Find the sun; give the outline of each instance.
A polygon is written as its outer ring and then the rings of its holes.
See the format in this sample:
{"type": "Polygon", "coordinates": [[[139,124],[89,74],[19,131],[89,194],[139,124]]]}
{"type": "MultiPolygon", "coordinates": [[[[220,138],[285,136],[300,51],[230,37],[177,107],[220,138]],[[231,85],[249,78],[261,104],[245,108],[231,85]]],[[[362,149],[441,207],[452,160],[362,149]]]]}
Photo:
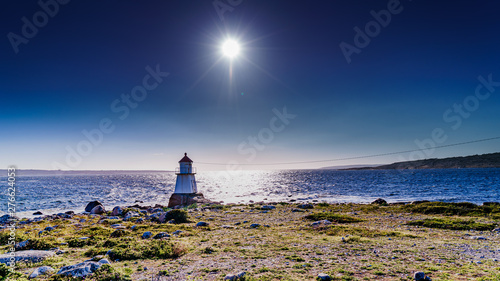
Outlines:
{"type": "Polygon", "coordinates": [[[225,56],[230,58],[231,59],[236,57],[240,52],[240,46],[237,41],[230,39],[226,41],[225,41],[222,46],[222,52],[225,56]]]}

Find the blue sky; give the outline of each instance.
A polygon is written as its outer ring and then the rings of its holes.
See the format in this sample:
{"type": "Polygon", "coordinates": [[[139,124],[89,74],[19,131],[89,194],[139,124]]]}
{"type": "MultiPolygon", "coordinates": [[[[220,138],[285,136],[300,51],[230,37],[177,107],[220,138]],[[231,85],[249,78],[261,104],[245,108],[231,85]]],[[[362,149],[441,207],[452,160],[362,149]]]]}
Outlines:
{"type": "Polygon", "coordinates": [[[3,38],[0,42],[0,107],[0,166],[16,165],[21,169],[173,169],[185,151],[201,170],[226,169],[226,165],[210,165],[201,163],[232,163],[234,168],[250,169],[311,168],[336,165],[384,163],[406,160],[497,152],[500,142],[496,140],[417,153],[343,161],[290,165],[251,166],[247,165],[334,159],[418,149],[417,143],[444,145],[499,136],[500,70],[498,2],[492,1],[456,1],[445,3],[429,1],[322,1],[312,4],[301,1],[218,1],[215,8],[212,1],[41,1],[10,1],[1,12],[3,38]],[[226,38],[235,38],[242,45],[241,55],[232,60],[221,55],[220,47],[226,38]],[[340,47],[342,42],[358,49],[347,58],[340,47]],[[370,41],[366,46],[356,45],[356,38],[366,38],[370,41]],[[356,34],[356,26],[366,34],[366,26],[373,36],[356,34]],[[130,96],[133,91],[139,100],[124,100],[122,95],[130,96]],[[36,32],[25,26],[24,18],[36,28],[36,32]],[[143,93],[145,78],[150,89],[143,93]]]}

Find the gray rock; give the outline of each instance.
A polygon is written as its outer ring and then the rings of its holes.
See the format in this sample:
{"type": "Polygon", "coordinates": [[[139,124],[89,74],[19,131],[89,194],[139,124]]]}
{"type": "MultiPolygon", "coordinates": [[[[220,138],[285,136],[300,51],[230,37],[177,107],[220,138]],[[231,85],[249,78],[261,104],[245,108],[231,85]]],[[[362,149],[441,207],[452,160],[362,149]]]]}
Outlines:
{"type": "Polygon", "coordinates": [[[34,250],[25,250],[23,251],[17,251],[15,252],[15,256],[13,256],[9,253],[10,254],[1,254],[0,257],[0,263],[2,263],[6,264],[11,263],[11,257],[13,257],[15,262],[23,261],[28,262],[37,263],[35,262],[40,262],[46,259],[46,258],[54,256],[56,254],[52,251],[34,250]]]}
{"type": "Polygon", "coordinates": [[[322,221],[317,221],[312,223],[311,225],[313,226],[328,225],[332,224],[333,223],[328,220],[320,220],[322,221]]]}
{"type": "Polygon", "coordinates": [[[56,228],[52,227],[49,226],[45,228],[44,231],[52,231],[56,228]]]}
{"type": "Polygon", "coordinates": [[[133,231],[137,229],[137,225],[133,225],[131,228],[132,231],[133,229],[133,231]]]}
{"type": "Polygon", "coordinates": [[[90,214],[102,214],[106,212],[106,211],[103,205],[98,205],[94,207],[90,212],[90,214]]]}
{"type": "Polygon", "coordinates": [[[102,258],[104,259],[99,260],[98,263],[103,264],[110,264],[110,262],[106,259],[102,258]]]}
{"type": "Polygon", "coordinates": [[[255,224],[251,224],[250,227],[251,228],[256,228],[260,227],[260,224],[254,223],[255,224]]]}
{"type": "Polygon", "coordinates": [[[142,236],[142,239],[147,239],[151,238],[152,234],[150,231],[146,231],[148,232],[144,232],[142,236]]]}
{"type": "Polygon", "coordinates": [[[29,239],[24,241],[23,241],[16,244],[15,247],[16,250],[22,250],[27,248],[29,244],[30,240],[29,239]]]}
{"type": "Polygon", "coordinates": [[[177,235],[183,232],[184,231],[178,230],[175,231],[171,234],[176,235],[177,235]]]}
{"type": "Polygon", "coordinates": [[[0,217],[0,224],[4,224],[8,222],[10,220],[18,220],[18,218],[14,216],[11,216],[7,214],[0,217]]]}
{"type": "Polygon", "coordinates": [[[74,277],[84,277],[91,274],[101,267],[101,263],[90,261],[86,261],[88,262],[84,262],[77,264],[69,266],[62,267],[57,273],[62,275],[74,277]]]}
{"type": "Polygon", "coordinates": [[[85,212],[89,212],[89,214],[92,210],[94,208],[99,205],[103,206],[102,205],[99,201],[91,201],[93,202],[89,202],[85,208],[85,212]]]}
{"type": "Polygon", "coordinates": [[[141,216],[137,213],[138,212],[130,211],[126,213],[124,217],[124,220],[128,220],[134,217],[138,217],[141,216]]]}
{"type": "Polygon", "coordinates": [[[37,277],[45,274],[48,273],[55,271],[52,267],[48,266],[37,267],[29,276],[29,279],[37,278],[37,277]]]}
{"type": "Polygon", "coordinates": [[[263,210],[271,210],[276,209],[276,207],[271,205],[265,205],[260,208],[263,210]]]}
{"type": "Polygon", "coordinates": [[[209,223],[201,221],[196,224],[197,227],[202,227],[210,225],[209,224],[209,223]]]}
{"type": "Polygon", "coordinates": [[[293,207],[292,212],[305,212],[305,210],[294,208],[293,207]]]}
{"type": "Polygon", "coordinates": [[[487,240],[485,237],[481,236],[471,236],[470,239],[475,240],[487,240]]]}
{"type": "Polygon", "coordinates": [[[382,199],[383,198],[379,198],[375,200],[370,204],[383,205],[387,205],[387,204],[386,200],[382,199]]]}
{"type": "Polygon", "coordinates": [[[312,209],[315,207],[311,204],[300,204],[302,205],[298,205],[297,208],[304,209],[312,209]]]}
{"type": "Polygon", "coordinates": [[[161,232],[157,234],[152,238],[155,239],[160,239],[165,237],[169,237],[171,236],[167,233],[165,232],[161,232]]]}
{"type": "Polygon", "coordinates": [[[114,207],[112,211],[111,216],[121,216],[123,213],[123,209],[122,211],[121,207],[117,206],[115,207],[114,207]]]}
{"type": "Polygon", "coordinates": [[[426,277],[424,272],[415,272],[414,275],[414,280],[417,281],[431,281],[431,278],[427,276],[426,277]]]}
{"type": "Polygon", "coordinates": [[[319,273],[317,279],[320,280],[324,281],[328,281],[332,280],[330,276],[329,275],[324,273],[319,273]]]}
{"type": "Polygon", "coordinates": [[[246,274],[246,273],[247,272],[243,271],[241,272],[240,272],[234,275],[230,274],[226,275],[224,279],[225,280],[242,280],[246,274]]]}

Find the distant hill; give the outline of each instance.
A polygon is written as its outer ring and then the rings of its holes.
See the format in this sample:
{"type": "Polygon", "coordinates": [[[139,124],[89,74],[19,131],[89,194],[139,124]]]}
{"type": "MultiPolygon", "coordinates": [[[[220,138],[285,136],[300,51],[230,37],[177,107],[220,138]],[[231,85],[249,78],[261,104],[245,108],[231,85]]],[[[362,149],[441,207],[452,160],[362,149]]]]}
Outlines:
{"type": "Polygon", "coordinates": [[[349,168],[344,170],[370,170],[393,169],[436,169],[459,168],[500,168],[500,153],[492,153],[490,154],[476,155],[461,157],[442,158],[440,159],[435,158],[433,159],[418,160],[414,161],[398,162],[391,164],[372,167],[349,168]]]}
{"type": "Polygon", "coordinates": [[[367,168],[380,166],[382,164],[375,164],[377,165],[369,164],[360,164],[356,165],[347,165],[333,166],[323,167],[318,169],[325,170],[343,170],[357,168],[367,168]]]}
{"type": "MultiPolygon", "coordinates": [[[[145,170],[71,170],[67,171],[53,170],[43,170],[25,169],[27,170],[21,169],[16,169],[16,176],[52,176],[75,175],[100,175],[123,174],[138,174],[161,173],[171,173],[174,171],[167,171],[145,170]]],[[[7,170],[3,169],[0,169],[0,177],[7,176],[7,170]]]]}

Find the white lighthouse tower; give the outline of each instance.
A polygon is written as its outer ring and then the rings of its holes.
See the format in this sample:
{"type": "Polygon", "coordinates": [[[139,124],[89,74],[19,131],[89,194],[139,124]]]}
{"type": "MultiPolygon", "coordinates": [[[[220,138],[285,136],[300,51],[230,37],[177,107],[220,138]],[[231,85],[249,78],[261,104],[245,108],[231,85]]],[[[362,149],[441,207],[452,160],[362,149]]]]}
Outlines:
{"type": "Polygon", "coordinates": [[[192,166],[193,161],[187,156],[187,153],[185,153],[183,158],[179,161],[180,167],[176,169],[176,173],[177,177],[176,182],[175,189],[169,200],[168,207],[172,208],[180,206],[185,206],[197,203],[207,203],[212,202],[204,198],[203,194],[199,193],[197,187],[195,179],[195,170],[192,166]]]}
{"type": "Polygon", "coordinates": [[[195,179],[195,171],[192,165],[193,161],[187,156],[187,153],[185,153],[183,158],[179,161],[180,167],[176,171],[177,176],[175,189],[174,194],[190,194],[197,193],[197,187],[195,179]]]}

